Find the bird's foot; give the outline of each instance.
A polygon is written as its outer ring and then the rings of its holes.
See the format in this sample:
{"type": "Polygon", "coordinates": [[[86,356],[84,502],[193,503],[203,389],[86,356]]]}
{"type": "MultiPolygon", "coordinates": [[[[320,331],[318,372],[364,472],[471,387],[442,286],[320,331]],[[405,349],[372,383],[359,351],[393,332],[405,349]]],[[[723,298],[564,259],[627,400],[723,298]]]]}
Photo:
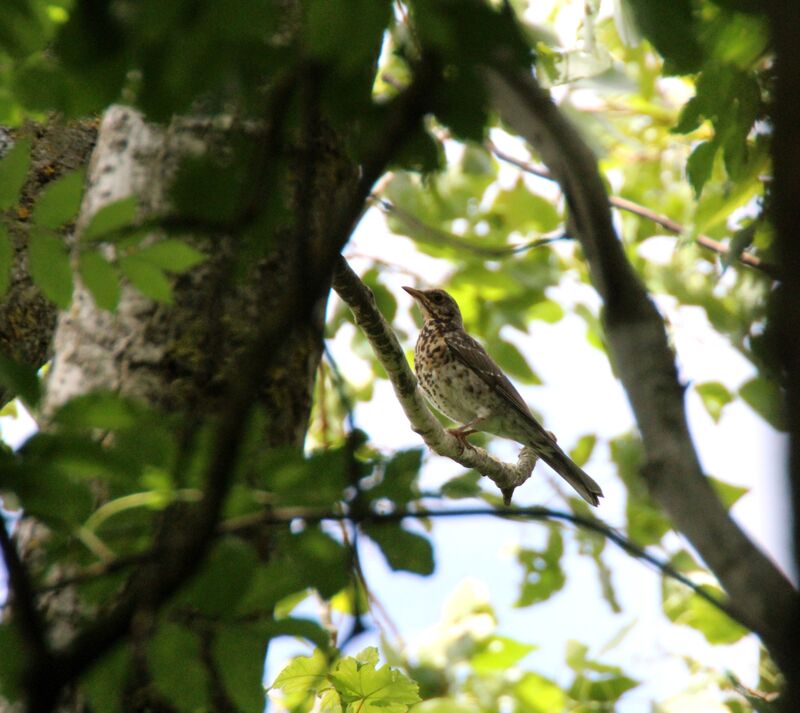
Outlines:
{"type": "Polygon", "coordinates": [[[475,447],[465,439],[470,435],[476,433],[477,431],[466,426],[458,428],[447,429],[449,433],[457,439],[463,450],[470,450],[475,451],[475,447]]]}

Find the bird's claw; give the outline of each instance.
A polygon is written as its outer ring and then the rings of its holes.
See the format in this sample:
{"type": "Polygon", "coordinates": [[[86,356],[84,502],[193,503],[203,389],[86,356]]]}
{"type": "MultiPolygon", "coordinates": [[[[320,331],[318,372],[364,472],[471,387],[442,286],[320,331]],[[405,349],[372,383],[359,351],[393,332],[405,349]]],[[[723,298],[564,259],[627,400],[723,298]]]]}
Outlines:
{"type": "Polygon", "coordinates": [[[450,434],[458,441],[462,448],[462,450],[469,450],[476,451],[475,447],[465,439],[470,435],[471,435],[477,432],[472,429],[466,429],[462,427],[460,428],[447,429],[450,434]]]}

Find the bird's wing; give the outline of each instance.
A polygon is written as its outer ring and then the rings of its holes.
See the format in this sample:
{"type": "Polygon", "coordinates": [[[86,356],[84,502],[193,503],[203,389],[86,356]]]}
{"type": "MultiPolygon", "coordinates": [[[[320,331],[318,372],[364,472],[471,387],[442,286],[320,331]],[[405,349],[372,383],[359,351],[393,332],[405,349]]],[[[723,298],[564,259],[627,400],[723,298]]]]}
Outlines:
{"type": "Polygon", "coordinates": [[[515,408],[544,432],[544,430],[532,415],[529,408],[522,397],[510,381],[481,345],[473,338],[464,332],[452,332],[443,334],[446,344],[457,359],[480,376],[483,381],[501,395],[515,408]]]}

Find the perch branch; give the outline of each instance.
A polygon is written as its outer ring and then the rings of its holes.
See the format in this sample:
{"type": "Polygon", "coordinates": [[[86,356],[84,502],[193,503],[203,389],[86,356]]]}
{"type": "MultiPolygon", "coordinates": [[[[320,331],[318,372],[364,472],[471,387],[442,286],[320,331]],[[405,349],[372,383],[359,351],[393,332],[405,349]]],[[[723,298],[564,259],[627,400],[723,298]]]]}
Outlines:
{"type": "Polygon", "coordinates": [[[507,464],[494,458],[481,448],[464,449],[456,438],[444,429],[428,408],[418,387],[416,378],[408,364],[402,349],[393,331],[377,308],[372,292],[351,269],[344,258],[339,258],[334,273],[333,286],[339,296],[350,308],[358,325],[367,337],[379,361],[386,371],[399,401],[413,429],[435,453],[453,460],[466,468],[474,469],[494,481],[502,491],[517,487],[528,479],[537,461],[535,454],[529,448],[523,448],[515,465],[507,464]]]}

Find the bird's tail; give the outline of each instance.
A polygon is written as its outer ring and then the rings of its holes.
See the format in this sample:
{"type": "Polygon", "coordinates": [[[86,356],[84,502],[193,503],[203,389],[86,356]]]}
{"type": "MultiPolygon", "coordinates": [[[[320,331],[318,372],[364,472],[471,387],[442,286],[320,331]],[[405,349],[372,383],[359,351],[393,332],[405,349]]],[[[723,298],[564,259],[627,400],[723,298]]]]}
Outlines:
{"type": "Polygon", "coordinates": [[[568,482],[573,489],[585,500],[590,504],[596,507],[599,503],[599,498],[604,496],[602,490],[598,484],[564,453],[556,444],[552,443],[548,448],[535,448],[542,459],[557,473],[568,482]]]}

